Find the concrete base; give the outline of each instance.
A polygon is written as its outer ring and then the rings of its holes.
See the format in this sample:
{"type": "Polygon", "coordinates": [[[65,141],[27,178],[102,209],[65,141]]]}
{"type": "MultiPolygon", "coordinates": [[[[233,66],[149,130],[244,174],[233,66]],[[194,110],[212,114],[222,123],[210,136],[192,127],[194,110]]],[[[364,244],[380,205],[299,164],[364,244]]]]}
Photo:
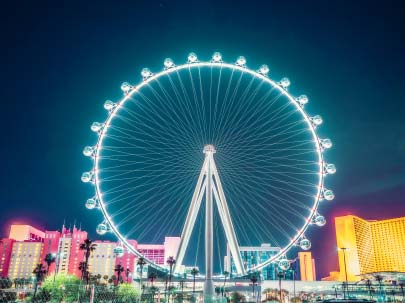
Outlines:
{"type": "Polygon", "coordinates": [[[214,300],[215,296],[215,292],[213,280],[205,280],[204,285],[203,293],[204,297],[204,303],[212,303],[214,300]]]}

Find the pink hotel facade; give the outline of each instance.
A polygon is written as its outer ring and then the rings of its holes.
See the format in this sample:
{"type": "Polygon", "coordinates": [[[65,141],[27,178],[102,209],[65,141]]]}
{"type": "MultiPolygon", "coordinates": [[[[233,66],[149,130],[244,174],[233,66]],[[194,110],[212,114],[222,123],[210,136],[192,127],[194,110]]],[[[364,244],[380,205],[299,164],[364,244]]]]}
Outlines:
{"type": "MultiPolygon", "coordinates": [[[[13,279],[18,278],[30,278],[35,267],[39,263],[43,263],[45,267],[47,266],[44,261],[46,254],[54,254],[56,258],[56,262],[52,263],[49,269],[50,274],[56,271],[60,273],[72,274],[80,277],[81,273],[78,268],[80,263],[84,258],[84,252],[79,249],[80,245],[88,236],[86,231],[73,227],[72,229],[63,227],[61,231],[42,231],[31,226],[27,225],[11,225],[9,236],[0,240],[0,276],[13,279]]],[[[98,240],[94,242],[98,244],[89,261],[89,266],[91,273],[95,275],[99,274],[113,276],[115,265],[120,264],[125,268],[128,268],[133,275],[137,273],[136,262],[136,257],[125,250],[124,254],[119,257],[113,253],[113,249],[118,243],[98,240]]],[[[129,240],[130,243],[147,258],[161,265],[165,265],[167,258],[176,255],[180,242],[180,237],[166,237],[163,244],[141,244],[134,240],[129,240]]]]}

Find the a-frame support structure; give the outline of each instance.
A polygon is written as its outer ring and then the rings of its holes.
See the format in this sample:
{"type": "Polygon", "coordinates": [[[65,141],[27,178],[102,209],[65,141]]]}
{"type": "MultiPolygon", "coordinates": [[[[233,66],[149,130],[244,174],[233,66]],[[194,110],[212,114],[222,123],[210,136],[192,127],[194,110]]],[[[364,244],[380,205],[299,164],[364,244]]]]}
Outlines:
{"type": "Polygon", "coordinates": [[[205,145],[204,150],[205,158],[190,205],[184,227],[182,232],[180,246],[176,257],[176,261],[173,272],[177,272],[182,263],[195,223],[204,195],[205,195],[205,205],[206,209],[205,214],[205,273],[204,293],[205,301],[207,302],[214,296],[213,269],[213,200],[215,200],[218,211],[225,233],[238,275],[239,274],[244,276],[245,272],[240,254],[237,240],[226,199],[213,156],[216,151],[214,145],[205,145]]]}

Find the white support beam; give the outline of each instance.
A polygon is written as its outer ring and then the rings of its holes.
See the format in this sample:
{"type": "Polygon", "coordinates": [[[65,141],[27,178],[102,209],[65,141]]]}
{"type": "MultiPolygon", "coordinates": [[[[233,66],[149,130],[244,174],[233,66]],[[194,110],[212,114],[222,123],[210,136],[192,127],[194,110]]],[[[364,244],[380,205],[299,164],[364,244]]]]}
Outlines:
{"type": "Polygon", "coordinates": [[[219,211],[228,243],[231,251],[232,257],[233,257],[238,274],[244,275],[246,273],[243,265],[238,243],[236,236],[234,227],[231,218],[229,210],[223,189],[216,166],[214,161],[212,161],[213,175],[215,179],[218,189],[215,188],[214,195],[216,190],[217,190],[219,197],[217,203],[219,211]]]}
{"type": "Polygon", "coordinates": [[[192,198],[186,219],[185,224],[182,231],[180,243],[176,258],[176,262],[173,269],[173,273],[177,273],[182,264],[184,258],[185,252],[189,242],[194,226],[196,219],[201,203],[203,197],[205,192],[206,180],[203,182],[206,170],[207,163],[207,159],[205,159],[202,169],[197,182],[197,185],[193,194],[192,198]]]}

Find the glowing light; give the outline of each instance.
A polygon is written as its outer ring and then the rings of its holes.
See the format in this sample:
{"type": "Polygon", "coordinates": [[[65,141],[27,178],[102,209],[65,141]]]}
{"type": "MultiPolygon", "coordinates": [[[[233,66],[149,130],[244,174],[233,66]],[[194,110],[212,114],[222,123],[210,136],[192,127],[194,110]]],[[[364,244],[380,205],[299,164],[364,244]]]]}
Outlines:
{"type": "Polygon", "coordinates": [[[132,88],[132,86],[127,82],[123,82],[121,85],[121,89],[126,95],[132,88]]]}
{"type": "Polygon", "coordinates": [[[325,171],[329,174],[335,174],[336,172],[336,168],[334,164],[329,164],[331,163],[325,165],[325,171]]]}
{"type": "Polygon", "coordinates": [[[284,257],[283,258],[279,260],[278,267],[283,270],[284,270],[284,271],[289,269],[290,267],[290,263],[288,259],[284,257]]]}
{"type": "Polygon", "coordinates": [[[144,80],[145,80],[151,77],[153,74],[150,69],[146,68],[143,68],[141,72],[141,74],[144,80]]]}
{"type": "Polygon", "coordinates": [[[245,67],[246,63],[246,58],[243,56],[239,56],[236,61],[236,65],[240,66],[245,67]]]}
{"type": "Polygon", "coordinates": [[[218,63],[222,62],[222,56],[220,52],[215,52],[212,57],[212,62],[218,63]]]}
{"type": "MultiPolygon", "coordinates": [[[[96,206],[101,208],[106,221],[97,226],[97,234],[104,234],[112,230],[117,235],[123,245],[130,251],[136,254],[138,253],[131,245],[126,242],[125,236],[120,233],[108,213],[104,207],[101,189],[97,183],[96,188],[97,196],[100,202],[96,201],[98,205],[96,206]]],[[[166,75],[174,71],[181,70],[181,69],[190,68],[190,63],[198,63],[194,66],[208,66],[212,67],[218,61],[214,61],[214,55],[211,62],[199,62],[196,54],[191,52],[188,56],[188,64],[183,64],[179,66],[175,66],[172,60],[167,58],[164,63],[165,69],[166,70],[153,76],[157,78],[161,75],[166,75]],[[168,66],[177,67],[169,71],[165,71],[170,68],[168,66]],[[166,60],[170,60],[167,63],[166,60]]],[[[308,223],[313,223],[322,226],[326,224],[326,220],[323,216],[317,215],[314,219],[308,218],[307,224],[291,239],[291,243],[280,251],[277,255],[277,257],[272,258],[271,261],[265,262],[268,264],[275,261],[286,253],[291,246],[296,245],[298,239],[300,239],[307,227],[308,223]],[[318,218],[322,218],[324,223],[320,224],[323,221],[318,218]]],[[[253,71],[249,69],[243,69],[240,67],[245,67],[246,63],[245,57],[240,56],[234,64],[223,63],[224,68],[232,68],[241,71],[245,71],[257,77],[257,72],[259,72],[262,67],[257,71],[253,71]]],[[[265,81],[267,81],[273,86],[277,84],[286,89],[290,84],[289,78],[284,78],[278,83],[266,77],[265,81]],[[286,79],[289,82],[282,81],[286,79]]],[[[308,98],[304,94],[295,99],[300,106],[296,108],[305,115],[305,113],[301,107],[308,103],[308,98]]],[[[95,151],[101,149],[103,140],[107,135],[105,131],[99,133],[100,137],[99,142],[95,147],[95,151]]],[[[315,131],[314,122],[310,117],[311,124],[309,127],[312,132],[314,140],[321,142],[316,136],[315,131]]],[[[321,170],[319,173],[321,179],[318,184],[318,188],[322,188],[322,183],[323,177],[322,170],[323,160],[320,158],[319,163],[321,170]]],[[[101,124],[101,126],[97,132],[104,127],[108,127],[112,121],[111,118],[115,115],[109,115],[105,124],[101,124]]],[[[288,92],[287,90],[282,92],[292,101],[294,100],[288,92]]],[[[128,86],[128,90],[122,90],[126,93],[130,92],[134,87],[126,83],[128,86]]],[[[148,81],[138,84],[137,89],[147,85],[148,81]]],[[[289,262],[284,255],[285,262],[283,260],[284,265],[288,264],[287,270],[290,265],[290,260],[289,262]]],[[[322,149],[317,148],[318,156],[322,157],[321,153],[322,149]]],[[[317,203],[315,203],[312,214],[316,213],[317,203]]],[[[121,102],[117,103],[118,107],[126,101],[125,97],[121,102]]],[[[98,168],[98,159],[95,157],[95,167],[98,168]]],[[[91,181],[99,182],[92,174],[91,181]]],[[[320,198],[317,194],[315,199],[320,198]]],[[[327,171],[325,166],[324,172],[327,171]]],[[[321,198],[323,194],[321,191],[321,198]]],[[[221,57],[221,63],[222,61],[222,55],[221,57]]],[[[325,147],[321,144],[324,149],[325,147]]],[[[302,240],[298,242],[301,243],[302,240]]]]}
{"type": "Polygon", "coordinates": [[[311,120],[314,124],[314,125],[318,126],[322,124],[323,122],[323,120],[321,116],[320,115],[316,115],[312,117],[311,120]]]}
{"type": "Polygon", "coordinates": [[[94,156],[93,155],[95,150],[94,147],[90,146],[85,146],[87,147],[84,147],[83,151],[83,155],[87,156],[88,157],[94,156]]]}
{"type": "Polygon", "coordinates": [[[296,97],[296,101],[302,106],[303,106],[309,102],[307,101],[309,101],[307,96],[305,95],[300,95],[297,99],[296,97]]]}
{"type": "Polygon", "coordinates": [[[104,109],[109,110],[107,111],[111,111],[116,105],[113,101],[109,100],[106,100],[104,103],[104,109]]]}
{"type": "Polygon", "coordinates": [[[90,127],[93,132],[98,132],[103,128],[104,124],[99,122],[93,122],[91,126],[92,127],[90,127]]]}
{"type": "Polygon", "coordinates": [[[326,223],[326,218],[325,220],[324,216],[317,214],[314,220],[314,222],[315,224],[320,227],[324,226],[326,223]]]}
{"type": "Polygon", "coordinates": [[[291,84],[289,79],[285,77],[281,79],[279,83],[284,89],[288,88],[290,85],[291,84]]]}
{"type": "Polygon", "coordinates": [[[113,249],[114,254],[118,257],[122,257],[124,254],[124,248],[122,246],[118,246],[113,249]]]}
{"type": "Polygon", "coordinates": [[[105,235],[108,231],[108,227],[105,223],[102,223],[98,224],[98,225],[96,229],[97,234],[101,235],[105,235]]]}
{"type": "Polygon", "coordinates": [[[90,198],[89,200],[88,198],[85,204],[85,206],[86,208],[92,210],[90,209],[94,209],[97,205],[97,200],[94,198],[90,198]]]}
{"type": "Polygon", "coordinates": [[[311,244],[310,240],[306,239],[308,238],[305,238],[301,239],[301,240],[299,244],[301,248],[301,249],[305,250],[309,250],[311,248],[311,244]]]}
{"type": "Polygon", "coordinates": [[[93,172],[84,172],[81,177],[81,181],[85,183],[92,182],[93,178],[93,172]]]}
{"type": "Polygon", "coordinates": [[[265,65],[262,65],[259,69],[259,73],[263,75],[267,75],[269,72],[269,68],[268,66],[264,64],[265,65]]]}
{"type": "Polygon", "coordinates": [[[166,58],[164,61],[164,65],[165,69],[169,69],[175,67],[174,61],[170,58],[166,58]]]}
{"type": "Polygon", "coordinates": [[[322,147],[326,149],[330,149],[332,146],[333,145],[331,140],[328,138],[324,139],[321,139],[320,142],[322,147]]]}
{"type": "Polygon", "coordinates": [[[323,194],[323,195],[325,199],[326,200],[330,201],[334,199],[335,196],[332,190],[328,189],[324,189],[323,194]]]}
{"type": "Polygon", "coordinates": [[[198,60],[197,55],[193,52],[191,52],[188,56],[188,63],[194,63],[198,62],[198,60]]]}

